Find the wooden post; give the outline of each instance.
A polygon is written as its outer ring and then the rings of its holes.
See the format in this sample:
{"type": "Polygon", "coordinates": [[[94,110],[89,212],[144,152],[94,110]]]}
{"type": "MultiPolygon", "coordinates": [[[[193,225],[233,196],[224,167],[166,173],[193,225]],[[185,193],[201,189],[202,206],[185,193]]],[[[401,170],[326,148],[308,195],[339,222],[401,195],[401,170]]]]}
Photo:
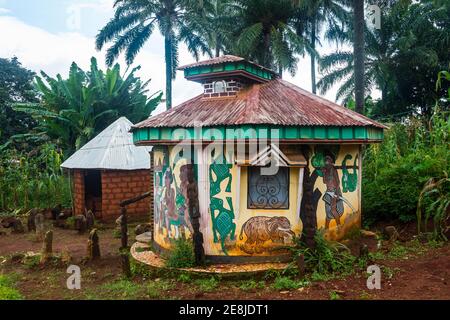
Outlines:
{"type": "Polygon", "coordinates": [[[52,249],[53,235],[53,231],[49,230],[51,231],[47,231],[44,238],[42,250],[41,254],[41,258],[40,262],[42,263],[46,263],[48,259],[52,256],[52,249]]]}
{"type": "Polygon", "coordinates": [[[203,265],[205,262],[205,254],[203,246],[203,235],[200,231],[200,215],[198,195],[198,186],[195,179],[194,164],[188,164],[187,166],[188,188],[187,193],[188,197],[188,201],[189,215],[191,223],[193,230],[193,239],[195,258],[197,265],[203,265]]]}
{"type": "Polygon", "coordinates": [[[120,227],[121,229],[121,249],[124,249],[128,248],[128,236],[127,217],[127,211],[125,207],[121,207],[120,227]]]}
{"type": "Polygon", "coordinates": [[[100,258],[101,254],[100,253],[99,238],[97,233],[97,229],[93,229],[90,233],[88,243],[88,256],[89,260],[94,260],[100,258]]]}

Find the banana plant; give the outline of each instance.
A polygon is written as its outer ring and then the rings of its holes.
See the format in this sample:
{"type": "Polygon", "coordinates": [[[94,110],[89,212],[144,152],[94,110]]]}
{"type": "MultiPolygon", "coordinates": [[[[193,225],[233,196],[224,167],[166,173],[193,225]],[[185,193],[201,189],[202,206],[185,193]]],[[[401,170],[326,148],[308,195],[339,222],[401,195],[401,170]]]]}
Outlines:
{"type": "Polygon", "coordinates": [[[152,95],[148,95],[148,88],[149,81],[143,83],[135,74],[141,67],[136,67],[126,74],[121,75],[119,63],[105,71],[99,69],[96,59],[92,58],[89,72],[83,71],[75,62],[71,65],[68,78],[64,79],[58,74],[55,79],[42,71],[40,77],[35,78],[35,86],[41,96],[40,103],[16,104],[14,110],[26,112],[38,121],[38,131],[45,134],[64,150],[65,158],[77,150],[119,117],[124,116],[134,123],[147,119],[161,101],[162,92],[158,92],[152,95]]]}

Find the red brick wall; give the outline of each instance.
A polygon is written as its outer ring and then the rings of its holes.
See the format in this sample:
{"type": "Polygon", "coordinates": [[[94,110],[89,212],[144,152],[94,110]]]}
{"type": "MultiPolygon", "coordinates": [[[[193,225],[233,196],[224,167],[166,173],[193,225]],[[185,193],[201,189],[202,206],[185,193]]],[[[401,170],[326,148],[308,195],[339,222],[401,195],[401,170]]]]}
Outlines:
{"type": "MultiPolygon", "coordinates": [[[[120,214],[120,202],[140,195],[151,190],[151,175],[150,170],[137,170],[133,171],[102,171],[102,220],[112,220],[118,218],[120,214]]],[[[150,198],[147,198],[127,207],[127,212],[129,215],[140,216],[150,216],[150,198]]]]}
{"type": "Polygon", "coordinates": [[[80,170],[75,170],[72,175],[73,179],[73,191],[74,211],[75,209],[74,215],[79,215],[84,213],[85,203],[85,198],[84,177],[84,171],[80,170]]]}

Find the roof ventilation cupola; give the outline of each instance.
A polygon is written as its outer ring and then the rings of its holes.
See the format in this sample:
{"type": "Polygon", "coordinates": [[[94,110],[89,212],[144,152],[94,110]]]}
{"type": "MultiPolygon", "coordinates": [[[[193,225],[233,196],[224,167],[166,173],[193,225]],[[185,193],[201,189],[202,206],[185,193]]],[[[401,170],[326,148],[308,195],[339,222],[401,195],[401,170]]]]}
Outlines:
{"type": "Polygon", "coordinates": [[[278,75],[271,70],[252,62],[247,61],[243,58],[231,55],[225,55],[223,56],[200,62],[187,65],[180,67],[179,70],[183,70],[186,79],[192,81],[202,83],[204,87],[204,97],[210,98],[217,97],[223,97],[236,96],[240,90],[249,84],[256,83],[265,83],[273,79],[278,75]]]}

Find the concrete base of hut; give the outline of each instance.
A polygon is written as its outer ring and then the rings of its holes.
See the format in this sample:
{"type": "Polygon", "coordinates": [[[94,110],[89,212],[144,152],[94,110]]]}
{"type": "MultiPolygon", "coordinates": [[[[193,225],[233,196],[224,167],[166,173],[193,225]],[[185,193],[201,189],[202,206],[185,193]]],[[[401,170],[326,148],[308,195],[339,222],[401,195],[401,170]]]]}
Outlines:
{"type": "Polygon", "coordinates": [[[288,267],[288,263],[260,263],[238,264],[219,264],[207,265],[203,267],[187,268],[178,268],[180,269],[169,268],[165,266],[165,259],[151,250],[151,244],[141,242],[137,242],[132,245],[130,252],[132,256],[135,260],[152,268],[163,269],[168,269],[191,273],[201,276],[202,275],[216,275],[220,274],[221,276],[230,277],[263,274],[269,270],[282,270],[288,267]]]}

